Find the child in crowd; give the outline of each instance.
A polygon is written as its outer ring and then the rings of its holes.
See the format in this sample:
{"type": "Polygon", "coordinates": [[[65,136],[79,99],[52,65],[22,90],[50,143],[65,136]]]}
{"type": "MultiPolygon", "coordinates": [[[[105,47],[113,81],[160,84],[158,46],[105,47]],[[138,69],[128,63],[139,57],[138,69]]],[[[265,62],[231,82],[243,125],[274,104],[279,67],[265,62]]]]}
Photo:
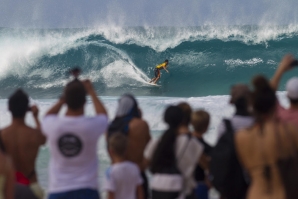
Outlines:
{"type": "Polygon", "coordinates": [[[107,140],[113,133],[117,132],[121,133],[127,137],[129,143],[127,147],[126,154],[126,160],[130,161],[138,165],[141,171],[141,176],[143,181],[143,185],[144,199],[149,199],[149,190],[148,181],[147,177],[145,173],[145,169],[143,166],[143,154],[146,146],[151,138],[149,128],[149,126],[146,121],[142,119],[141,111],[139,107],[138,103],[134,96],[130,94],[125,94],[120,97],[118,102],[118,106],[116,111],[116,115],[113,121],[110,123],[107,134],[107,140]]]}
{"type": "MultiPolygon", "coordinates": [[[[203,136],[206,132],[207,132],[210,121],[210,116],[208,112],[201,110],[197,110],[199,111],[196,111],[192,114],[191,123],[194,129],[193,136],[196,137],[199,142],[204,146],[204,150],[203,152],[205,156],[209,157],[211,154],[212,148],[209,144],[204,141],[203,136]]],[[[196,194],[196,198],[201,199],[208,199],[208,192],[209,188],[207,179],[205,174],[205,170],[200,166],[198,165],[195,170],[195,179],[197,183],[197,187],[195,191],[196,194]]]]}
{"type": "Polygon", "coordinates": [[[140,171],[139,167],[135,164],[131,162],[126,160],[125,155],[127,148],[127,137],[121,133],[114,133],[110,137],[108,141],[108,151],[113,163],[107,170],[106,173],[105,189],[107,192],[107,199],[144,199],[142,185],[143,181],[140,175],[140,171]]]}

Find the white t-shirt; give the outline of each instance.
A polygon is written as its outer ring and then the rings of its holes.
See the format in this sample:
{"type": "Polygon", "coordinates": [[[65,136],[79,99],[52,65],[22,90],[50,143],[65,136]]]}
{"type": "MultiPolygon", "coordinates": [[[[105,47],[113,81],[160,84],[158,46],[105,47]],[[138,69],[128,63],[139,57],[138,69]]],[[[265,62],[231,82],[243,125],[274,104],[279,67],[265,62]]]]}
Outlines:
{"type": "Polygon", "coordinates": [[[50,154],[49,177],[49,184],[48,193],[56,193],[63,192],[85,188],[98,189],[97,170],[98,172],[97,144],[98,138],[106,131],[108,123],[108,119],[106,115],[98,115],[94,117],[88,117],[82,116],[72,117],[68,116],[60,117],[56,115],[47,115],[42,121],[42,132],[47,138],[50,154]]]}
{"type": "MultiPolygon", "coordinates": [[[[230,119],[231,123],[231,124],[235,132],[236,132],[244,128],[250,127],[254,122],[254,118],[250,116],[243,116],[235,115],[230,119]]],[[[225,124],[222,120],[218,127],[218,135],[217,140],[219,140],[222,135],[223,135],[226,130],[225,124]]]]}
{"type": "Polygon", "coordinates": [[[125,161],[120,163],[114,164],[107,169],[106,173],[104,189],[107,191],[113,192],[115,196],[115,199],[136,199],[136,194],[137,186],[141,185],[143,182],[141,176],[139,167],[135,164],[129,161],[125,161]]]}
{"type": "MultiPolygon", "coordinates": [[[[200,157],[203,152],[204,146],[200,143],[197,140],[197,139],[191,136],[185,135],[179,135],[176,140],[175,148],[175,152],[178,164],[178,167],[183,176],[184,180],[184,186],[183,191],[184,195],[189,195],[194,188],[196,187],[196,183],[194,179],[194,172],[195,168],[199,161],[200,157]]],[[[151,139],[151,140],[146,147],[146,148],[144,152],[144,156],[147,160],[151,160],[158,144],[159,143],[159,139],[151,139]]]]}

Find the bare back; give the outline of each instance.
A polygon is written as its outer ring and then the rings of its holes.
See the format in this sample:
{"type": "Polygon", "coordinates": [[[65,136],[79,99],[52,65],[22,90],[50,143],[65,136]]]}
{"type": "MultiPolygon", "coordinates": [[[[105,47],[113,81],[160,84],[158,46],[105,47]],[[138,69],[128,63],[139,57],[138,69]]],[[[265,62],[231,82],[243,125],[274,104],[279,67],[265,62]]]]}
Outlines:
{"type": "Polygon", "coordinates": [[[148,125],[144,120],[135,118],[130,122],[129,126],[129,130],[128,135],[129,142],[127,152],[127,159],[135,163],[143,170],[142,166],[143,160],[143,153],[145,149],[146,145],[147,145],[151,138],[148,125]]]}
{"type": "Polygon", "coordinates": [[[236,134],[236,148],[240,159],[242,163],[249,173],[250,175],[252,184],[250,186],[247,197],[249,199],[285,199],[285,193],[284,189],[276,163],[280,155],[288,153],[286,151],[282,151],[277,142],[281,140],[282,146],[286,148],[284,149],[291,150],[288,143],[291,139],[295,145],[298,146],[298,135],[294,128],[286,124],[287,128],[284,128],[285,124],[280,123],[273,120],[271,120],[264,125],[262,133],[259,126],[255,125],[249,129],[247,129],[240,131],[236,134]],[[269,179],[265,177],[264,173],[266,164],[270,167],[271,178],[269,179]],[[280,135],[278,140],[276,137],[276,132],[280,135]]]}
{"type": "Polygon", "coordinates": [[[13,124],[8,127],[2,130],[2,137],[3,141],[6,151],[11,157],[13,161],[16,171],[23,173],[26,177],[30,177],[30,183],[37,181],[35,172],[35,162],[38,152],[40,146],[45,143],[45,138],[39,130],[29,127],[25,125],[15,125],[13,124]]]}

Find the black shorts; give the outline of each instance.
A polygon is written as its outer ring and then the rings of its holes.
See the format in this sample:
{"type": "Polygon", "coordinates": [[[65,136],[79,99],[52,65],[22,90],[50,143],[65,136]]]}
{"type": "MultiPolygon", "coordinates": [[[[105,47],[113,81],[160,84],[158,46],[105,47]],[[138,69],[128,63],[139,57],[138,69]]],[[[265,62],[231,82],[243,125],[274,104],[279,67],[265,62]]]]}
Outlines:
{"type": "Polygon", "coordinates": [[[159,69],[155,68],[154,71],[155,77],[157,78],[159,74],[159,69]]]}

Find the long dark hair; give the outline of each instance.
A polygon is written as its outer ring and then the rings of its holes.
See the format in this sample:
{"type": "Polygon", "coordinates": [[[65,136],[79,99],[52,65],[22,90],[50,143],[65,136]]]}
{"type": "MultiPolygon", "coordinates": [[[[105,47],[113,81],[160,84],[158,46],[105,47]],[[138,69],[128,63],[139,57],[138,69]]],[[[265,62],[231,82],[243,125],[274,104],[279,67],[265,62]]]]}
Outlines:
{"type": "Polygon", "coordinates": [[[175,149],[175,145],[177,134],[177,129],[181,124],[183,121],[183,113],[181,109],[179,107],[175,106],[171,106],[166,109],[164,116],[164,120],[169,126],[169,127],[162,136],[158,145],[153,155],[153,157],[151,161],[150,170],[153,173],[157,173],[162,171],[168,168],[171,168],[176,165],[175,149]]]}
{"type": "Polygon", "coordinates": [[[254,87],[254,90],[252,94],[252,99],[251,99],[254,115],[256,119],[256,122],[261,123],[265,122],[264,121],[264,117],[262,116],[270,114],[274,112],[276,106],[277,100],[275,93],[275,92],[270,85],[267,79],[263,76],[259,75],[259,76],[254,77],[252,82],[254,87]]]}

